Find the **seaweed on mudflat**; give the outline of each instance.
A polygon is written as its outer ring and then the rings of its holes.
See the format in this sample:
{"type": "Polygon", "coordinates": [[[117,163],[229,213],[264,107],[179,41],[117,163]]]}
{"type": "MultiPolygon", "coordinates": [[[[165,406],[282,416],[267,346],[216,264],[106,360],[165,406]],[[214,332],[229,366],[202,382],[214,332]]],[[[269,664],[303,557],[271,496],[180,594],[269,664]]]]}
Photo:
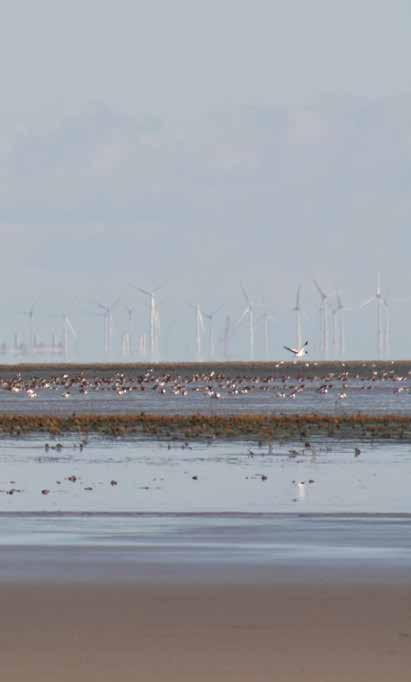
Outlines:
{"type": "Polygon", "coordinates": [[[335,438],[341,438],[411,440],[411,416],[359,414],[334,416],[314,414],[300,415],[259,415],[253,414],[231,415],[154,415],[139,413],[133,414],[56,416],[44,415],[0,415],[0,434],[19,436],[37,433],[56,435],[64,433],[76,433],[81,436],[90,433],[119,438],[136,435],[152,438],[172,439],[181,438],[188,440],[213,438],[226,439],[254,439],[267,442],[273,439],[294,438],[302,440],[309,436],[329,436],[335,438]]]}

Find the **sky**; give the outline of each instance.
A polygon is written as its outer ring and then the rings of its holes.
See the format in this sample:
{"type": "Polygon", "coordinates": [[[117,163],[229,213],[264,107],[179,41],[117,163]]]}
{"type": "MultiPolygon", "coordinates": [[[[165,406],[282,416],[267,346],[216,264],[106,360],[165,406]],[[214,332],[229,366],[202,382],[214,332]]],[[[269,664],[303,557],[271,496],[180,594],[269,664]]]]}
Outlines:
{"type": "MultiPolygon", "coordinates": [[[[223,306],[215,320],[217,354],[222,355],[221,339],[227,314],[235,324],[245,307],[240,281],[256,304],[256,356],[265,357],[262,313],[271,313],[269,357],[286,358],[283,345],[295,342],[295,317],[292,312],[297,286],[302,285],[303,327],[314,357],[319,357],[319,298],[312,281],[317,279],[330,298],[330,328],[336,289],[346,305],[346,357],[376,357],[376,306],[360,307],[375,291],[378,271],[391,316],[391,357],[409,357],[411,295],[409,273],[411,194],[411,4],[405,0],[309,1],[180,0],[54,1],[3,0],[0,30],[0,75],[2,102],[0,117],[0,234],[2,238],[2,294],[0,298],[0,339],[10,345],[15,331],[28,340],[28,318],[20,313],[35,305],[35,333],[45,342],[62,328],[57,314],[67,313],[78,333],[74,359],[103,359],[103,322],[94,303],[119,301],[113,314],[113,358],[120,357],[121,335],[127,328],[126,306],[133,306],[133,343],[149,329],[146,300],[132,285],[152,289],[160,286],[161,358],[178,360],[195,358],[195,318],[190,303],[199,303],[205,312],[223,306]]],[[[232,340],[231,357],[248,358],[247,324],[237,327],[232,340]]]]}

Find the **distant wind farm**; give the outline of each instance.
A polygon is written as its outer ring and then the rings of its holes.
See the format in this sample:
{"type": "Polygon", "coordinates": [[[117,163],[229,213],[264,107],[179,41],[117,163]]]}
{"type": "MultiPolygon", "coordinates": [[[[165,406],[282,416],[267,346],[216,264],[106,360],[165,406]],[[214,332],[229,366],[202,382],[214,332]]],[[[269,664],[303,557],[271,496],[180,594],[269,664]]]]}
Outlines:
{"type": "Polygon", "coordinates": [[[344,360],[352,338],[359,333],[359,324],[375,342],[368,355],[380,361],[391,358],[391,303],[402,299],[389,299],[383,290],[381,276],[378,272],[374,293],[367,298],[346,304],[342,292],[337,289],[329,291],[317,279],[297,285],[295,292],[284,292],[281,310],[261,297],[251,295],[243,282],[238,282],[238,304],[240,315],[214,295],[215,308],[192,299],[189,292],[186,301],[174,302],[174,317],[171,321],[167,315],[173,285],[159,285],[150,290],[130,283],[126,295],[114,297],[109,303],[98,300],[77,303],[70,312],[51,313],[37,300],[15,316],[16,327],[7,334],[4,329],[0,349],[2,362],[75,362],[84,358],[85,340],[93,349],[91,360],[158,363],[165,361],[268,361],[292,354],[298,363],[307,355],[310,360],[344,360]],[[170,347],[170,334],[177,329],[184,340],[178,349],[170,347]],[[87,335],[81,331],[86,316],[89,322],[87,335]],[[348,316],[356,312],[355,326],[348,316]],[[365,314],[368,308],[373,308],[375,315],[365,314]],[[305,302],[308,293],[311,298],[310,303],[305,302]],[[163,313],[167,324],[162,324],[163,313]],[[158,300],[160,292],[165,298],[158,300]]]}

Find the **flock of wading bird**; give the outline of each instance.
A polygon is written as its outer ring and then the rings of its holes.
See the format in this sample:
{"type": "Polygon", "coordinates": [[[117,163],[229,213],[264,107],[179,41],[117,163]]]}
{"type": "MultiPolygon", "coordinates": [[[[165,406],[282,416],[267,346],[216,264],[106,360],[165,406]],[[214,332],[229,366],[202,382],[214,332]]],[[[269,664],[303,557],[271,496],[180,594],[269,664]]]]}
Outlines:
{"type": "Polygon", "coordinates": [[[87,396],[93,397],[102,394],[108,397],[131,397],[145,394],[145,400],[151,396],[192,397],[196,396],[217,399],[228,397],[233,398],[266,393],[276,398],[293,399],[307,391],[321,395],[331,394],[340,400],[347,399],[349,389],[353,389],[357,392],[370,391],[383,385],[385,389],[396,395],[411,393],[411,371],[400,375],[395,368],[378,368],[372,363],[365,363],[356,370],[348,370],[345,363],[340,363],[339,371],[321,372],[321,366],[317,362],[305,363],[292,374],[288,373],[285,362],[276,362],[271,373],[257,374],[225,372],[221,370],[211,370],[204,372],[179,372],[177,366],[174,372],[165,372],[151,368],[138,372],[115,371],[91,375],[82,371],[72,371],[68,373],[51,374],[46,377],[16,373],[13,377],[0,379],[0,392],[19,395],[23,398],[34,399],[52,394],[61,399],[79,398],[87,396]]]}

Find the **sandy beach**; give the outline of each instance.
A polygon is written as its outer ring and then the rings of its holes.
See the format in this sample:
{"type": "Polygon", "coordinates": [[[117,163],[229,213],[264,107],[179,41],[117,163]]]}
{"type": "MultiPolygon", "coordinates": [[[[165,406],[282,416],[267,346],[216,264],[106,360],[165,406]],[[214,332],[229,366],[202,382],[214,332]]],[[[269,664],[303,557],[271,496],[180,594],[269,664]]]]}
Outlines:
{"type": "Polygon", "coordinates": [[[280,682],[303,680],[307,682],[408,681],[411,664],[411,591],[408,585],[397,586],[388,581],[370,586],[356,584],[280,584],[259,586],[183,585],[62,585],[58,586],[2,584],[0,588],[1,664],[3,679],[14,682],[40,679],[45,682],[98,679],[102,681],[127,680],[182,682],[194,680],[280,682]]]}

